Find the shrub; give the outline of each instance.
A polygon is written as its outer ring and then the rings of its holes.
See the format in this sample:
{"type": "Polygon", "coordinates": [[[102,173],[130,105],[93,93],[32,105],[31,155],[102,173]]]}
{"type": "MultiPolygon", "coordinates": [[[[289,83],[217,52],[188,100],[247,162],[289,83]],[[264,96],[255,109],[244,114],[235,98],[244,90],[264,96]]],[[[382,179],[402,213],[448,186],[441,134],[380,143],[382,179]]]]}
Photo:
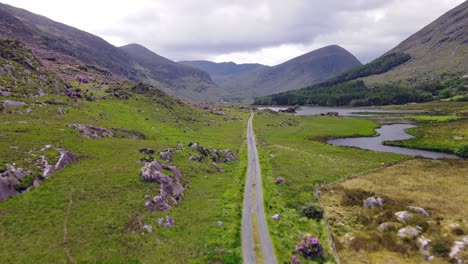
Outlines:
{"type": "Polygon", "coordinates": [[[301,215],[306,217],[310,219],[314,219],[319,220],[323,218],[324,211],[323,210],[318,204],[314,203],[308,203],[310,204],[306,204],[301,210],[301,215]]]}
{"type": "Polygon", "coordinates": [[[439,236],[435,238],[434,238],[432,242],[432,252],[437,256],[443,257],[447,257],[451,249],[452,242],[453,242],[449,237],[439,236]]]}
{"type": "Polygon", "coordinates": [[[320,258],[320,259],[325,257],[326,253],[323,247],[320,243],[318,238],[307,235],[295,249],[296,253],[301,253],[306,259],[320,258]]]}
{"type": "Polygon", "coordinates": [[[372,192],[370,192],[360,189],[346,189],[345,188],[344,193],[342,200],[342,205],[347,206],[356,206],[354,205],[362,206],[363,204],[363,200],[367,198],[376,195],[372,192]]]}
{"type": "Polygon", "coordinates": [[[466,145],[463,145],[459,147],[458,148],[455,153],[456,154],[462,157],[467,158],[468,156],[468,144],[464,144],[466,145]]]}

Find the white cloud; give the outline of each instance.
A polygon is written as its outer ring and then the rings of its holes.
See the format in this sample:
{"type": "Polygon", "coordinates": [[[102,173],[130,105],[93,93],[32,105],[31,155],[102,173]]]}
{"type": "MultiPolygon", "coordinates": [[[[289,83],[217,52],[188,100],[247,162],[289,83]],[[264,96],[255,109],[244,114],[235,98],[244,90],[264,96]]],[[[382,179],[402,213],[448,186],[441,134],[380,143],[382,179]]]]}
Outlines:
{"type": "Polygon", "coordinates": [[[325,1],[317,0],[261,0],[257,1],[245,0],[182,0],[166,1],[162,0],[104,1],[87,0],[75,1],[51,0],[4,0],[4,2],[42,15],[100,36],[115,45],[138,43],[144,45],[161,55],[175,60],[190,59],[210,59],[218,61],[255,62],[274,65],[322,46],[332,44],[337,44],[347,49],[364,62],[375,58],[396,45],[407,37],[455,6],[464,0],[358,0],[352,1],[330,0],[325,1]]]}

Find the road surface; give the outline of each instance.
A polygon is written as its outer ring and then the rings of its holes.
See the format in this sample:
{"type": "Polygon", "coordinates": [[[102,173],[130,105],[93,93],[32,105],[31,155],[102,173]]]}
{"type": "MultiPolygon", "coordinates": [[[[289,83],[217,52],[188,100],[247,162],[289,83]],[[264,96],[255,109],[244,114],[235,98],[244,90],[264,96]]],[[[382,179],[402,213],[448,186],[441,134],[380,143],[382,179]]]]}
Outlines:
{"type": "Polygon", "coordinates": [[[264,209],[261,172],[260,169],[255,137],[252,127],[252,121],[254,116],[253,112],[248,120],[247,135],[248,157],[248,168],[246,177],[242,221],[242,248],[243,262],[247,264],[261,263],[272,264],[277,264],[269,234],[264,209]],[[261,250],[261,256],[255,254],[255,247],[261,250]],[[256,238],[253,237],[255,233],[256,238]]]}

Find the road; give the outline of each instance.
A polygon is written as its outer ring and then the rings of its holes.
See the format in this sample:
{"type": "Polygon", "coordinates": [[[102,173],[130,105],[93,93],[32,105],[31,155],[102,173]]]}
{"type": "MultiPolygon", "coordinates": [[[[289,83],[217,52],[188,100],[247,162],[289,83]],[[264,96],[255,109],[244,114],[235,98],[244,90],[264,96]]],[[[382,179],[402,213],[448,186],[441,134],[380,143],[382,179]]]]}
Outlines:
{"type": "Polygon", "coordinates": [[[244,196],[243,212],[242,219],[242,248],[243,262],[247,264],[260,263],[275,264],[277,263],[269,233],[264,210],[262,183],[261,174],[255,136],[253,132],[252,123],[254,115],[253,112],[248,120],[247,135],[248,157],[248,166],[244,196]],[[261,249],[261,256],[256,255],[256,247],[261,249]]]}

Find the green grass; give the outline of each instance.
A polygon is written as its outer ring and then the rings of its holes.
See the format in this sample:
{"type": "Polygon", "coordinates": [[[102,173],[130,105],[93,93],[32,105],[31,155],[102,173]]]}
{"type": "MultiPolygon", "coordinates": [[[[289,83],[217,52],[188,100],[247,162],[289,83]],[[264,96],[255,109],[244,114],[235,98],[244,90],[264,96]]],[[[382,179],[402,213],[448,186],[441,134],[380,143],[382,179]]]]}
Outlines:
{"type": "Polygon", "coordinates": [[[246,165],[244,141],[247,114],[234,109],[225,109],[228,116],[244,117],[244,121],[223,121],[222,117],[216,116],[180,103],[168,97],[154,99],[136,95],[130,100],[103,100],[95,102],[75,101],[57,96],[58,100],[67,101],[69,112],[63,116],[56,115],[58,106],[34,104],[35,100],[26,100],[33,112],[25,115],[7,114],[0,115],[0,134],[5,135],[0,140],[0,164],[15,162],[19,167],[33,167],[34,158],[26,152],[51,144],[61,147],[79,156],[80,160],[53,175],[40,186],[28,192],[0,203],[0,258],[3,263],[66,263],[70,261],[65,252],[69,250],[71,257],[79,263],[236,263],[240,262],[240,226],[243,186],[246,165]],[[173,163],[182,170],[182,183],[187,185],[182,202],[165,213],[152,214],[143,206],[145,194],[155,195],[158,189],[155,184],[141,182],[139,173],[142,166],[136,162],[145,156],[138,152],[139,148],[152,148],[160,152],[168,147],[175,148],[178,142],[186,144],[192,140],[213,149],[230,148],[240,154],[239,161],[221,165],[226,169],[225,173],[218,172],[207,162],[201,164],[189,160],[192,150],[187,147],[175,153],[173,163]],[[76,123],[88,124],[109,128],[124,128],[141,132],[146,136],[146,140],[121,138],[85,139],[66,125],[76,123]],[[175,220],[175,227],[171,229],[160,228],[154,221],[168,214],[175,220]],[[155,230],[151,233],[143,234],[142,224],[151,224],[155,230]],[[64,224],[67,218],[67,236],[64,244],[64,224]],[[223,221],[224,227],[217,227],[216,221],[223,221]],[[69,216],[67,212],[71,195],[72,201],[69,216]],[[16,145],[18,149],[9,148],[16,145]]]}
{"type": "MultiPolygon", "coordinates": [[[[330,248],[325,227],[323,221],[318,221],[305,218],[300,215],[300,210],[302,206],[310,202],[318,202],[314,196],[314,189],[324,184],[342,179],[352,175],[381,167],[403,158],[405,156],[387,153],[378,153],[364,150],[334,146],[310,139],[330,137],[362,135],[374,135],[374,130],[378,125],[368,120],[328,117],[295,116],[260,112],[256,115],[254,121],[254,128],[256,133],[264,181],[266,214],[277,257],[280,263],[287,263],[294,253],[294,249],[299,243],[303,236],[308,233],[319,238],[326,247],[330,255],[330,248]],[[274,222],[270,217],[276,213],[281,213],[282,219],[278,222],[274,222]],[[276,185],[274,180],[278,177],[285,177],[286,184],[276,185]],[[279,126],[289,119],[295,119],[291,126],[279,126]]],[[[332,257],[328,255],[326,262],[333,262],[332,257]]]]}
{"type": "Polygon", "coordinates": [[[406,116],[406,118],[412,119],[417,121],[430,122],[444,122],[457,120],[462,118],[459,116],[452,115],[446,116],[416,116],[412,115],[410,116],[406,116]]]}

